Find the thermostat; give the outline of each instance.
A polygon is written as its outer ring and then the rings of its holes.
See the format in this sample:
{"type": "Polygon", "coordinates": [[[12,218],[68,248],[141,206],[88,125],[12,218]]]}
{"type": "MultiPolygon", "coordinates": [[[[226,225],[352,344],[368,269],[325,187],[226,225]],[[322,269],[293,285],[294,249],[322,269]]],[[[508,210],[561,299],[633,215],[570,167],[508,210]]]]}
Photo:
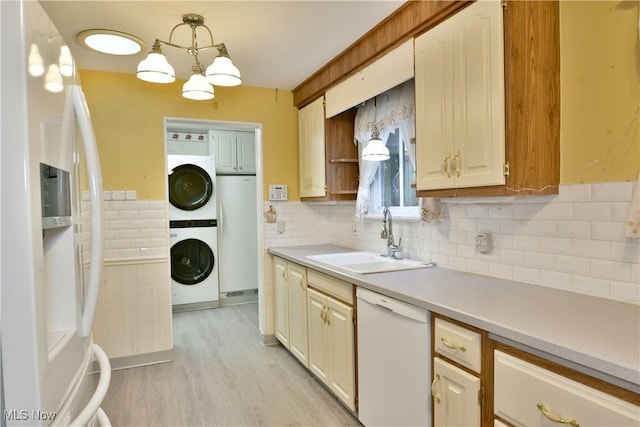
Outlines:
{"type": "Polygon", "coordinates": [[[269,184],[269,200],[273,201],[286,200],[288,199],[287,192],[288,185],[275,185],[271,184],[270,186],[269,184]]]}

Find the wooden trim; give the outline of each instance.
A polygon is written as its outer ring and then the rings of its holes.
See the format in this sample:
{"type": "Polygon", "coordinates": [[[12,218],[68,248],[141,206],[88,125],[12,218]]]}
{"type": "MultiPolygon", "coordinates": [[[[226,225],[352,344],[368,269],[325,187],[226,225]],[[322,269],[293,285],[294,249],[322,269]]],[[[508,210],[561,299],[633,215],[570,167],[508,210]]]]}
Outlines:
{"type": "Polygon", "coordinates": [[[531,354],[519,349],[510,346],[501,342],[493,341],[492,350],[492,359],[493,357],[493,350],[498,350],[523,360],[587,386],[635,405],[640,401],[640,395],[597,378],[592,377],[586,374],[556,363],[531,354]]]}
{"type": "Polygon", "coordinates": [[[293,101],[296,108],[301,108],[319,96],[332,86],[365,67],[409,39],[427,30],[473,2],[471,1],[442,0],[434,1],[427,1],[413,0],[407,2],[319,70],[293,89],[293,101]]]}

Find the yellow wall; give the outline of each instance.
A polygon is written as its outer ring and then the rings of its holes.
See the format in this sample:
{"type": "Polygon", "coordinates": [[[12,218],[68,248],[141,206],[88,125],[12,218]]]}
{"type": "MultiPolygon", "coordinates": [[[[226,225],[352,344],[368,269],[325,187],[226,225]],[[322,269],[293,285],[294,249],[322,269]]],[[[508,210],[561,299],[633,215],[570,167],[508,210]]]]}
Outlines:
{"type": "Polygon", "coordinates": [[[193,101],[182,98],[180,94],[183,80],[167,85],[153,84],[139,80],[134,75],[81,70],[81,80],[88,102],[97,139],[103,174],[104,189],[135,189],[139,200],[162,200],[165,196],[166,174],[164,164],[164,117],[174,117],[215,120],[263,123],[263,139],[264,197],[268,199],[267,184],[289,184],[289,198],[298,199],[297,111],[293,106],[293,97],[290,91],[241,86],[232,88],[216,87],[216,98],[211,101],[193,101]]]}
{"type": "Polygon", "coordinates": [[[567,183],[635,180],[640,170],[640,149],[639,116],[640,94],[640,45],[638,37],[638,0],[628,1],[564,1],[560,2],[561,74],[561,183],[567,183]]]}
{"type": "MultiPolygon", "coordinates": [[[[164,198],[165,185],[163,120],[164,116],[229,121],[258,122],[263,124],[263,152],[264,198],[268,199],[267,184],[288,184],[290,200],[299,200],[297,148],[297,116],[290,91],[249,87],[217,88],[214,101],[188,101],[179,96],[182,80],[169,85],[158,85],[140,81],[132,75],[81,70],[81,77],[91,111],[99,146],[105,189],[134,189],[142,200],[164,198]]],[[[561,183],[596,182],[634,180],[640,170],[639,101],[640,49],[637,30],[638,2],[634,1],[564,1],[560,2],[561,74],[561,183]]]]}

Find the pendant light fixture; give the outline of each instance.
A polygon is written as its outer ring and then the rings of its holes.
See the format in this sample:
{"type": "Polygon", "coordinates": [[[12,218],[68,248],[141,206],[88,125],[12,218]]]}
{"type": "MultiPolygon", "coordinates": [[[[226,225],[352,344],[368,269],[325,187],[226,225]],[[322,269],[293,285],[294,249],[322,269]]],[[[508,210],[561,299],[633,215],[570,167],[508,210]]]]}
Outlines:
{"type": "Polygon", "coordinates": [[[183,22],[174,26],[170,33],[169,41],[156,39],[151,51],[145,59],[138,64],[137,77],[142,80],[155,83],[172,83],[175,79],[175,72],[173,68],[168,62],[161,48],[161,44],[185,50],[194,57],[194,64],[191,69],[193,73],[189,80],[183,85],[182,96],[189,99],[202,100],[212,99],[215,95],[212,84],[220,86],[235,86],[241,84],[240,72],[233,64],[224,43],[214,44],[213,37],[211,31],[204,23],[204,19],[201,15],[193,14],[185,14],[182,18],[183,22]],[[184,25],[191,27],[191,46],[186,47],[172,43],[174,31],[184,25]],[[211,65],[205,70],[198,58],[200,51],[212,48],[218,49],[218,54],[211,65]],[[196,32],[198,28],[205,28],[210,38],[210,45],[198,47],[196,32]]]}
{"type": "Polygon", "coordinates": [[[381,161],[388,160],[390,156],[389,150],[380,138],[379,131],[379,125],[376,119],[377,115],[377,111],[376,98],[374,98],[374,119],[372,127],[372,134],[371,138],[363,150],[361,156],[362,160],[373,161],[381,161]]]}

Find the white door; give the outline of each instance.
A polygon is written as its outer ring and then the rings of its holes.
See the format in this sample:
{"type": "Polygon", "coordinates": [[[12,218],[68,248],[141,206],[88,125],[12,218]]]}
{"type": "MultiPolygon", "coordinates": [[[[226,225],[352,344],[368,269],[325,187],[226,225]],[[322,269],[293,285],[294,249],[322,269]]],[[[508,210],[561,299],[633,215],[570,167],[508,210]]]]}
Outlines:
{"type": "Polygon", "coordinates": [[[274,288],[275,336],[285,347],[289,348],[289,338],[288,299],[287,263],[287,262],[279,257],[273,257],[274,288]]]}
{"type": "Polygon", "coordinates": [[[505,181],[502,167],[505,161],[505,113],[504,86],[503,9],[499,1],[488,1],[475,3],[452,18],[453,57],[454,133],[456,151],[452,155],[453,169],[456,187],[466,187],[490,185],[503,185],[505,181]]]}
{"type": "Polygon", "coordinates": [[[236,139],[237,148],[236,146],[237,158],[237,172],[247,174],[254,174],[256,170],[255,155],[255,132],[237,132],[236,139]]]}
{"type": "Polygon", "coordinates": [[[329,337],[328,341],[330,372],[330,387],[336,394],[350,409],[355,410],[355,364],[354,339],[353,308],[342,303],[332,298],[326,298],[328,310],[326,315],[329,337]]]}
{"type": "Polygon", "coordinates": [[[326,319],[327,308],[326,305],[326,297],[313,289],[307,288],[307,295],[308,332],[309,348],[309,370],[328,386],[329,377],[328,346],[326,319]]]}
{"type": "Polygon", "coordinates": [[[209,133],[211,142],[213,145],[216,156],[216,173],[232,173],[236,172],[237,157],[236,148],[236,132],[230,131],[211,130],[209,133]]]}
{"type": "Polygon", "coordinates": [[[452,57],[451,20],[446,20],[415,40],[415,82],[416,104],[416,122],[417,190],[425,190],[450,187],[454,184],[450,163],[454,154],[453,123],[452,57]]]}
{"type": "Polygon", "coordinates": [[[298,111],[299,149],[299,163],[300,197],[323,197],[327,194],[325,190],[326,182],[325,157],[325,130],[324,123],[325,119],[324,106],[324,98],[322,96],[312,103],[298,111]]]}
{"type": "Polygon", "coordinates": [[[432,390],[433,398],[434,423],[436,427],[445,426],[457,427],[468,426],[480,426],[480,406],[478,398],[480,387],[480,379],[438,358],[434,358],[434,366],[432,390]]]}
{"type": "Polygon", "coordinates": [[[307,323],[307,292],[306,269],[296,264],[289,263],[289,312],[290,350],[294,356],[298,358],[302,364],[308,367],[308,346],[307,323]]]}

